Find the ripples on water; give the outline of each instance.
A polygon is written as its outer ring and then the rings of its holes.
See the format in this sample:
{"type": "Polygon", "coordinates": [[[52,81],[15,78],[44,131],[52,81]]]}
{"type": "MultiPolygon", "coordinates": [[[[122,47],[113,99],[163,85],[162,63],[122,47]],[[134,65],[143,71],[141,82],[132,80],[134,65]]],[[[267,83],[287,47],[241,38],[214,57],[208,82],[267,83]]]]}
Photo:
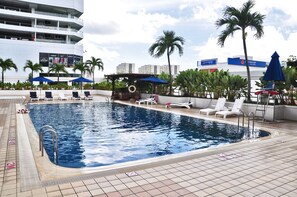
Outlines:
{"type": "MultiPolygon", "coordinates": [[[[52,125],[57,131],[58,136],[59,162],[61,166],[78,168],[83,167],[90,167],[107,165],[124,162],[183,152],[240,141],[244,133],[243,129],[238,130],[236,126],[179,115],[130,106],[113,103],[93,103],[70,104],[59,104],[29,105],[30,116],[37,131],[45,124],[52,125]]],[[[45,148],[52,162],[53,160],[51,137],[48,133],[45,137],[45,148]]],[[[267,135],[267,132],[260,131],[261,135],[267,135]]]]}

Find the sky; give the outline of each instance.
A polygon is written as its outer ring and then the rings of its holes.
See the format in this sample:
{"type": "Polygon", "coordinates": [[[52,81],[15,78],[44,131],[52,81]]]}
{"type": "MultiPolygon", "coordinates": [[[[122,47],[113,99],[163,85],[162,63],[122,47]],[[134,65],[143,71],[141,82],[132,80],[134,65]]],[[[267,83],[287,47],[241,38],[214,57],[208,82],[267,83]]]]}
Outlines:
{"type": "MultiPolygon", "coordinates": [[[[174,31],[176,35],[185,38],[184,50],[184,54],[179,56],[177,50],[171,57],[171,64],[175,64],[180,65],[180,70],[185,70],[197,67],[197,62],[205,59],[218,58],[218,62],[226,62],[228,57],[243,55],[243,49],[240,31],[236,32],[233,37],[227,37],[224,47],[220,47],[217,43],[217,37],[225,27],[217,28],[215,25],[215,21],[222,17],[223,10],[226,6],[241,7],[245,0],[99,0],[84,0],[84,14],[81,16],[84,21],[84,37],[83,41],[84,49],[84,60],[88,60],[92,56],[97,58],[101,58],[104,64],[104,70],[97,73],[98,77],[108,74],[116,73],[116,67],[121,63],[135,63],[136,71],[141,66],[149,64],[154,65],[167,65],[167,60],[166,56],[155,58],[149,55],[148,48],[155,42],[158,37],[163,35],[164,30],[174,31]]],[[[264,34],[263,38],[259,39],[254,38],[255,31],[247,30],[247,47],[248,55],[253,57],[254,60],[264,61],[269,62],[274,51],[277,51],[280,56],[280,60],[286,60],[291,55],[297,55],[297,1],[287,0],[255,0],[255,6],[251,11],[258,12],[266,16],[263,23],[264,29],[264,34]]]]}

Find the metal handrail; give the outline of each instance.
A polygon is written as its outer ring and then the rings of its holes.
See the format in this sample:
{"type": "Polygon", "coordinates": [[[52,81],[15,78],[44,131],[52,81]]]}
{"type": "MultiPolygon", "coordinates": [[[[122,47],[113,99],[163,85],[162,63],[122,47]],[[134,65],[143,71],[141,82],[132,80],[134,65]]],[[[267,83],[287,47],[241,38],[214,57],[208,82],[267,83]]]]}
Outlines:
{"type": "MultiPolygon", "coordinates": [[[[242,109],[239,109],[239,112],[241,112],[242,118],[242,127],[244,127],[244,117],[245,115],[242,109]]],[[[240,115],[238,115],[238,128],[239,130],[240,120],[240,115]]]]}
{"type": "Polygon", "coordinates": [[[250,112],[248,115],[248,131],[250,128],[250,123],[252,117],[252,133],[254,133],[254,128],[255,114],[254,112],[250,112]]]}
{"type": "Polygon", "coordinates": [[[52,126],[48,125],[43,125],[39,131],[39,148],[41,152],[42,150],[42,156],[44,156],[44,134],[47,132],[51,132],[52,136],[53,151],[54,155],[54,163],[58,164],[58,138],[57,134],[55,130],[52,126]]]}

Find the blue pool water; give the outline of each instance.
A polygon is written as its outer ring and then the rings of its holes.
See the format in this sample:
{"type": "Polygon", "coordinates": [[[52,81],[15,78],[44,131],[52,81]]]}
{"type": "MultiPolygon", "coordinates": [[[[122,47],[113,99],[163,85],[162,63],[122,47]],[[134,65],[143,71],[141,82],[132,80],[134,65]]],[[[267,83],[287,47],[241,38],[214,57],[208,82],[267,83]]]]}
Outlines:
{"type": "MultiPolygon", "coordinates": [[[[114,103],[98,103],[60,104],[29,105],[30,116],[37,131],[45,124],[51,125],[57,130],[58,138],[58,148],[59,152],[58,165],[76,168],[101,166],[159,156],[178,153],[236,142],[240,141],[244,134],[244,128],[238,130],[237,126],[184,116],[114,103]]],[[[53,161],[53,155],[51,139],[51,135],[45,135],[45,148],[49,156],[51,161],[53,161]]],[[[261,136],[265,136],[269,135],[266,131],[259,131],[261,136]]]]}

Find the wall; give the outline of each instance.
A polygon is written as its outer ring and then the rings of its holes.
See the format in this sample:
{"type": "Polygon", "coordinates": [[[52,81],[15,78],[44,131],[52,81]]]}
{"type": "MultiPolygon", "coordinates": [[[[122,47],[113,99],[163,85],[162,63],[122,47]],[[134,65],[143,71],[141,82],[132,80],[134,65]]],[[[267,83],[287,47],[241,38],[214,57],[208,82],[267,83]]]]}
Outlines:
{"type": "MultiPolygon", "coordinates": [[[[278,105],[272,106],[274,105],[270,105],[266,107],[265,120],[271,121],[276,120],[281,120],[283,119],[288,120],[297,121],[297,106],[278,105]]],[[[209,108],[214,108],[215,105],[217,101],[216,99],[198,98],[183,97],[161,96],[159,94],[158,99],[158,103],[164,105],[169,102],[172,103],[178,103],[187,102],[191,101],[193,103],[193,107],[198,109],[211,107],[209,108]]],[[[250,104],[244,103],[242,109],[247,116],[250,112],[251,112],[255,113],[257,104],[250,104]]],[[[229,108],[232,108],[233,104],[233,102],[226,102],[225,106],[229,108]]],[[[141,98],[147,98],[151,95],[149,94],[141,94],[141,98]]],[[[254,115],[260,116],[260,112],[259,111],[254,115]]]]}
{"type": "MultiPolygon", "coordinates": [[[[45,91],[51,91],[53,96],[58,96],[60,92],[62,92],[67,96],[71,96],[73,91],[78,91],[78,92],[83,94],[83,92],[84,90],[81,91],[81,90],[0,90],[0,98],[7,98],[14,97],[19,96],[17,97],[25,96],[29,96],[30,92],[31,91],[36,91],[38,96],[40,95],[43,96],[45,95],[45,91]]],[[[111,96],[112,91],[102,90],[87,90],[90,91],[91,95],[96,95],[109,96],[107,97],[111,96]]]]}

